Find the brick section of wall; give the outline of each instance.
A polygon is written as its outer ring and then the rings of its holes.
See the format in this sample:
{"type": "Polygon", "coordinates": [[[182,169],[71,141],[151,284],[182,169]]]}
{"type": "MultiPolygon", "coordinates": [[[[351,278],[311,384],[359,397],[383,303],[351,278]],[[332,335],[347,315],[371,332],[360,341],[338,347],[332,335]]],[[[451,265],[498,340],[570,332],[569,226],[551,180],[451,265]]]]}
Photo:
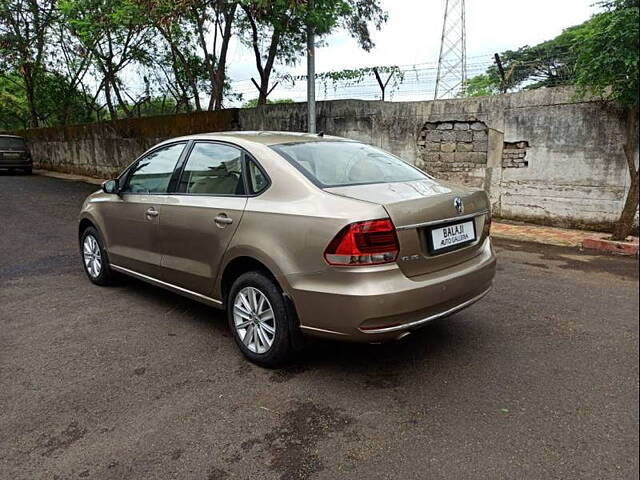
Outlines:
{"type": "Polygon", "coordinates": [[[529,148],[528,142],[524,141],[518,142],[505,142],[503,147],[502,164],[502,168],[521,168],[528,167],[528,161],[526,158],[527,148],[529,148]]]}
{"type": "Polygon", "coordinates": [[[420,133],[418,141],[418,152],[419,160],[418,165],[432,175],[444,178],[486,167],[488,146],[488,127],[482,122],[471,122],[457,121],[455,122],[429,122],[425,124],[420,133]]]}

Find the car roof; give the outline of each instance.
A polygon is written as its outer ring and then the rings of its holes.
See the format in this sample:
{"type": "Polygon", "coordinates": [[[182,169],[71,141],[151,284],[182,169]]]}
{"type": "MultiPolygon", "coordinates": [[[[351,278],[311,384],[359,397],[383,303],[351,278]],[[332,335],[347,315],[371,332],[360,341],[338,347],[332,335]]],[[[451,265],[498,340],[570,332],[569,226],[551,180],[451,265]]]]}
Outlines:
{"type": "Polygon", "coordinates": [[[0,134],[0,137],[5,138],[14,138],[23,139],[24,141],[24,137],[19,136],[15,135],[5,134],[0,134]]]}
{"type": "Polygon", "coordinates": [[[217,132],[205,133],[188,136],[182,138],[195,139],[243,140],[268,145],[291,143],[334,141],[353,141],[341,137],[325,135],[295,132],[267,131],[230,131],[228,132],[217,132]]]}

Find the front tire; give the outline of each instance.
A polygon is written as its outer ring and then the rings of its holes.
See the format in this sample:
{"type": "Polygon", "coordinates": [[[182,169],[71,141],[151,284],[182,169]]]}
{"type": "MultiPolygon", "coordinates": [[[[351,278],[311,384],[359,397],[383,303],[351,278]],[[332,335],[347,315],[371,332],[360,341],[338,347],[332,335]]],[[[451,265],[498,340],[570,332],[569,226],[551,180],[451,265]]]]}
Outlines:
{"type": "Polygon", "coordinates": [[[227,300],[227,313],[229,326],[236,342],[243,354],[250,360],[259,365],[272,368],[278,366],[288,359],[292,351],[291,342],[290,322],[281,289],[273,280],[263,273],[255,271],[245,273],[238,277],[231,287],[227,300]]]}
{"type": "Polygon", "coordinates": [[[32,175],[33,171],[32,167],[27,167],[24,169],[24,173],[27,175],[32,175]]]}
{"type": "Polygon", "coordinates": [[[107,255],[101,238],[97,230],[93,227],[87,227],[83,232],[80,238],[80,246],[84,269],[90,281],[97,285],[104,286],[110,284],[113,278],[113,273],[110,268],[107,255]]]}

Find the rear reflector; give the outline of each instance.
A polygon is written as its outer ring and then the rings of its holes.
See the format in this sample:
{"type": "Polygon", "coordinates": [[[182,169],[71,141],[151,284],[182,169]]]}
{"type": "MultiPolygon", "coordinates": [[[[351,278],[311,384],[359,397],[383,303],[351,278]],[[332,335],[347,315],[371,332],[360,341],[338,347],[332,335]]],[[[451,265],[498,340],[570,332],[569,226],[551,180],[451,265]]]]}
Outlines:
{"type": "Polygon", "coordinates": [[[327,247],[324,254],[325,259],[330,265],[351,266],[384,264],[394,262],[398,256],[399,245],[394,225],[389,218],[369,221],[358,222],[345,226],[334,238],[327,247]]]}

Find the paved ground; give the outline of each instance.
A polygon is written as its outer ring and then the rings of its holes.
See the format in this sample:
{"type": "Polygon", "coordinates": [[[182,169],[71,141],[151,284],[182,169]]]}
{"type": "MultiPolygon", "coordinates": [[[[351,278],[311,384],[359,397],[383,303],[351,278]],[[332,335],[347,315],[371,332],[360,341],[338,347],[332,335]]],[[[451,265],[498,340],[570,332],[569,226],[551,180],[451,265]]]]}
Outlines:
{"type": "Polygon", "coordinates": [[[428,326],[400,343],[377,346],[319,343],[286,369],[271,372],[249,364],[238,354],[220,312],[130,279],[113,288],[97,288],[85,280],[76,249],[76,216],[82,200],[95,186],[42,177],[0,175],[0,479],[80,478],[295,479],[392,478],[467,479],[630,479],[638,476],[638,265],[634,259],[586,255],[571,249],[499,241],[500,266],[494,290],[484,301],[451,318],[428,326]]]}
{"type": "Polygon", "coordinates": [[[596,232],[558,228],[528,224],[514,223],[504,223],[494,222],[492,229],[494,236],[498,236],[503,239],[521,241],[532,241],[536,243],[540,243],[559,246],[564,246],[581,247],[584,239],[595,236],[600,234],[596,232]]]}

